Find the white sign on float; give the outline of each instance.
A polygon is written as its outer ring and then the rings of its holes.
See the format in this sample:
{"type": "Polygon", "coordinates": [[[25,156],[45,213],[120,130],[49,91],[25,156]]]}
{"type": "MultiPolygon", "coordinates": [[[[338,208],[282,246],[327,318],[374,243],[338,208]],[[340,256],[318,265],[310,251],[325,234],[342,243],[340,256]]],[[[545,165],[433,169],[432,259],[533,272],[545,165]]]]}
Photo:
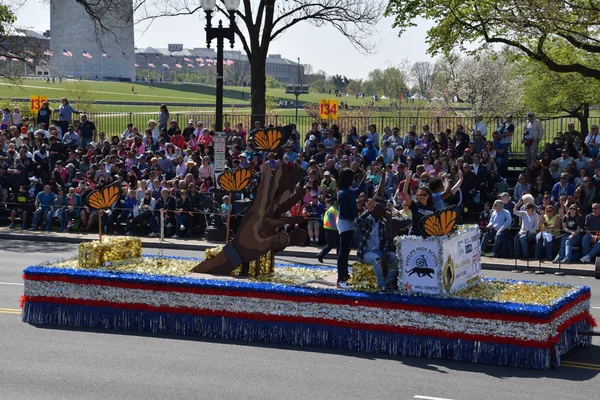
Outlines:
{"type": "Polygon", "coordinates": [[[445,292],[451,292],[459,290],[467,285],[472,278],[479,276],[481,272],[479,234],[478,229],[469,229],[454,236],[452,236],[443,242],[443,260],[442,281],[445,292]]]}
{"type": "Polygon", "coordinates": [[[440,293],[439,281],[438,276],[440,272],[439,263],[439,246],[436,240],[428,240],[408,239],[402,241],[402,258],[398,268],[403,268],[400,274],[402,280],[399,284],[401,290],[408,293],[412,292],[427,293],[435,294],[440,293]]]}
{"type": "Polygon", "coordinates": [[[416,293],[426,293],[430,294],[451,293],[466,287],[472,280],[480,276],[481,272],[479,245],[479,231],[477,226],[460,226],[457,232],[447,236],[431,237],[425,239],[412,236],[402,236],[397,239],[397,250],[399,262],[399,270],[398,285],[400,290],[405,294],[416,293]]]}
{"type": "Polygon", "coordinates": [[[226,138],[222,132],[218,133],[214,136],[214,162],[215,172],[221,172],[225,169],[226,138]]]}

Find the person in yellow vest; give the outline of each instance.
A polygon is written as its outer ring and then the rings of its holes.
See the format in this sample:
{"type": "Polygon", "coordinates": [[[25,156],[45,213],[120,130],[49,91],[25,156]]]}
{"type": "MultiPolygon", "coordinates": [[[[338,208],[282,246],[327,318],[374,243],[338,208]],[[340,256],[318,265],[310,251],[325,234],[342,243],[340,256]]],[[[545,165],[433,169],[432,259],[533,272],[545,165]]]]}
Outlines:
{"type": "Polygon", "coordinates": [[[336,250],[336,254],[338,254],[339,240],[339,235],[336,222],[338,215],[338,210],[337,201],[335,197],[328,195],[325,202],[325,211],[323,219],[323,224],[326,241],[326,246],[316,255],[320,263],[323,263],[323,259],[334,247],[336,250]]]}

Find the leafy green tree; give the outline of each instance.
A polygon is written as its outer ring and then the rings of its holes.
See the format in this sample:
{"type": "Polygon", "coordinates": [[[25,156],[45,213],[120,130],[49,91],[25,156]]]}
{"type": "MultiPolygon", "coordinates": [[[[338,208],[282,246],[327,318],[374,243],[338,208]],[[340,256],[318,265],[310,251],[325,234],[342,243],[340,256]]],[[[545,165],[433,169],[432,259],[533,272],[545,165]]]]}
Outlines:
{"type": "Polygon", "coordinates": [[[267,76],[266,79],[266,84],[267,88],[272,89],[281,88],[285,87],[285,85],[281,83],[274,78],[270,76],[267,76]]]}
{"type": "Polygon", "coordinates": [[[491,0],[464,1],[450,0],[390,0],[386,15],[395,17],[394,26],[403,34],[410,26],[416,26],[420,17],[433,22],[433,26],[427,33],[428,52],[434,55],[440,53],[447,55],[456,49],[462,50],[474,55],[494,44],[504,45],[520,51],[520,53],[547,66],[550,70],[563,73],[576,72],[588,77],[600,78],[600,3],[596,0],[571,0],[567,1],[529,0],[507,0],[503,1],[491,0]],[[481,44],[473,47],[474,42],[481,44]]]}
{"type": "Polygon", "coordinates": [[[331,83],[335,89],[336,90],[341,91],[345,91],[346,87],[350,81],[346,76],[342,76],[338,74],[339,75],[335,75],[330,78],[331,83]]]}
{"type": "Polygon", "coordinates": [[[361,92],[361,88],[363,81],[362,79],[353,79],[347,84],[346,89],[350,92],[356,93],[361,92]]]}
{"type": "Polygon", "coordinates": [[[589,128],[590,106],[600,103],[600,80],[585,77],[576,73],[559,73],[549,70],[544,64],[524,58],[520,63],[515,64],[514,69],[523,76],[525,90],[523,100],[528,109],[534,110],[538,113],[552,114],[563,113],[570,117],[576,118],[580,123],[581,133],[587,135],[589,128]]]}

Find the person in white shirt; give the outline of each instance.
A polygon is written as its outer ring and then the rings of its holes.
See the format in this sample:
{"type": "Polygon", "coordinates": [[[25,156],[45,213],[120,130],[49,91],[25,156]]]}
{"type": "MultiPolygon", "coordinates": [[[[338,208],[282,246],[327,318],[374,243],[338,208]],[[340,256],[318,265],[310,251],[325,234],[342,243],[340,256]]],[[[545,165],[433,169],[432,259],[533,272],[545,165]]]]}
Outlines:
{"type": "Polygon", "coordinates": [[[475,124],[472,129],[472,133],[474,137],[475,133],[480,132],[484,138],[485,138],[488,132],[487,126],[486,125],[483,121],[483,117],[481,115],[477,115],[475,118],[476,123],[475,124]]]}
{"type": "Polygon", "coordinates": [[[121,134],[122,139],[127,139],[134,136],[134,129],[133,131],[134,126],[133,123],[128,123],[126,130],[121,134]]]}
{"type": "Polygon", "coordinates": [[[537,157],[538,151],[539,143],[542,139],[544,134],[542,125],[540,121],[535,118],[535,114],[532,112],[527,113],[527,122],[525,125],[525,129],[524,136],[527,136],[531,137],[530,142],[526,142],[524,147],[525,149],[526,165],[531,165],[533,159],[537,157]]]}

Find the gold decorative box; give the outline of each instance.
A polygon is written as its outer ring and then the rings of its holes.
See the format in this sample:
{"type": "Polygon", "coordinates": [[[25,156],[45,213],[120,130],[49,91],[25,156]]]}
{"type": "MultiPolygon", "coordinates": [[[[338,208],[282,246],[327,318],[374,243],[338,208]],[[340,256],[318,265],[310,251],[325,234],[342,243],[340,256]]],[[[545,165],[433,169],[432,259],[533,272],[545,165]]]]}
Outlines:
{"type": "Polygon", "coordinates": [[[142,243],[140,238],[136,237],[110,237],[104,238],[100,241],[84,242],[79,245],[78,263],[80,268],[86,268],[102,266],[106,262],[118,261],[119,260],[142,257],[142,243]]]}

